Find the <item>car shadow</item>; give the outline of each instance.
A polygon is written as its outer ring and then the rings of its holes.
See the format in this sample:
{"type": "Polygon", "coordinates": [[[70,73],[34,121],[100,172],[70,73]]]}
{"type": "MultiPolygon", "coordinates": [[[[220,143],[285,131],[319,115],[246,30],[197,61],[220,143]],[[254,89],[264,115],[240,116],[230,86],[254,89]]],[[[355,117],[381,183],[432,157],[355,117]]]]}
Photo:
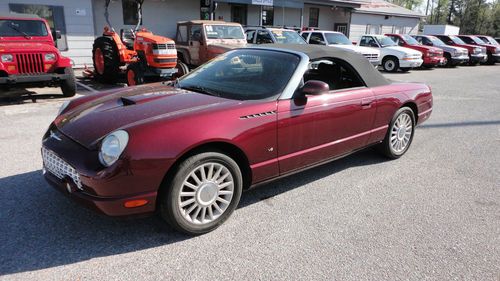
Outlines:
{"type": "Polygon", "coordinates": [[[28,102],[32,103],[36,103],[38,100],[42,100],[61,99],[66,98],[61,94],[38,94],[34,93],[32,94],[27,94],[15,96],[6,97],[0,98],[0,106],[19,104],[23,104],[28,102]]]}
{"type": "MultiPolygon", "coordinates": [[[[100,257],[137,251],[182,241],[192,237],[174,231],[157,216],[139,219],[119,219],[102,216],[84,208],[70,200],[49,186],[42,177],[41,170],[0,178],[0,228],[2,235],[2,242],[0,246],[0,275],[36,270],[74,263],[100,257]]],[[[384,158],[372,150],[368,149],[347,157],[261,186],[244,193],[238,208],[244,208],[250,205],[287,192],[351,167],[368,165],[385,162],[384,158]]]]}

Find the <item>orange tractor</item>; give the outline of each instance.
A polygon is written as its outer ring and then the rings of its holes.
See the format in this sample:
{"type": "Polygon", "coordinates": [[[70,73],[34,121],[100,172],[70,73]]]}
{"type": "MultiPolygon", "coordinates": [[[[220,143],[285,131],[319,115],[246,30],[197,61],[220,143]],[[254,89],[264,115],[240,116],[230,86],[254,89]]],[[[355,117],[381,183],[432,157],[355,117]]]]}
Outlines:
{"type": "Polygon", "coordinates": [[[110,23],[108,9],[111,0],[106,0],[105,5],[105,17],[108,25],[104,29],[103,36],[96,38],[93,45],[93,56],[94,74],[95,78],[102,82],[109,83],[114,83],[120,75],[125,73],[128,86],[142,84],[146,81],[155,81],[166,80],[181,76],[189,71],[183,64],[177,69],[177,52],[175,46],[175,42],[171,39],[153,34],[153,33],[143,28],[139,28],[142,20],[142,5],[145,0],[136,0],[138,11],[138,22],[134,30],[131,29],[127,30],[121,29],[119,34],[117,34],[110,23]]]}

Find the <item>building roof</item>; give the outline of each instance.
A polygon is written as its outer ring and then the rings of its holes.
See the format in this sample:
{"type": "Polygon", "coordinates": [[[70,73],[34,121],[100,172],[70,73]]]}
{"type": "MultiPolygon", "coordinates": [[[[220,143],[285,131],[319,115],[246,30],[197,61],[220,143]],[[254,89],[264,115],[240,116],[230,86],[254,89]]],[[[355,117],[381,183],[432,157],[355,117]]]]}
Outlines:
{"type": "Polygon", "coordinates": [[[356,13],[363,13],[370,14],[385,15],[406,17],[410,17],[421,18],[426,16],[418,12],[413,11],[391,3],[381,0],[369,0],[364,3],[359,8],[355,8],[353,12],[356,13]]]}
{"type": "Polygon", "coordinates": [[[358,73],[368,87],[373,87],[386,85],[390,83],[379,71],[375,69],[369,61],[362,55],[349,50],[320,45],[300,44],[262,44],[255,48],[265,48],[289,50],[305,54],[312,60],[316,60],[324,58],[336,58],[348,62],[358,73]]]}
{"type": "Polygon", "coordinates": [[[14,13],[0,13],[0,18],[11,18],[28,19],[42,19],[37,15],[32,14],[14,13]]]}

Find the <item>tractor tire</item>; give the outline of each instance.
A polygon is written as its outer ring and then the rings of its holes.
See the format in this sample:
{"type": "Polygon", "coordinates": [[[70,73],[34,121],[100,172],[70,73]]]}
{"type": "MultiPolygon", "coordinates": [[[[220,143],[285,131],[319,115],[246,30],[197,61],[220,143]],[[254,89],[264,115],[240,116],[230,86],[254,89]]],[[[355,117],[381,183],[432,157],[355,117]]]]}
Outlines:
{"type": "Polygon", "coordinates": [[[190,71],[187,65],[179,60],[178,60],[176,68],[178,69],[177,73],[174,76],[174,78],[179,78],[189,73],[190,71]]]}
{"type": "Polygon", "coordinates": [[[69,75],[68,79],[62,81],[60,87],[62,91],[64,97],[73,97],[76,93],[76,81],[74,73],[72,67],[68,67],[64,69],[64,73],[68,75],[69,75]]]}
{"type": "Polygon", "coordinates": [[[143,69],[139,63],[131,63],[127,68],[126,76],[127,78],[127,85],[130,86],[134,86],[144,84],[144,73],[143,69]]]}
{"type": "Polygon", "coordinates": [[[115,82],[117,78],[120,71],[120,62],[118,50],[116,45],[112,38],[101,36],[103,37],[99,37],[94,41],[92,55],[93,53],[93,64],[95,72],[95,76],[98,81],[111,84],[115,82]]]}

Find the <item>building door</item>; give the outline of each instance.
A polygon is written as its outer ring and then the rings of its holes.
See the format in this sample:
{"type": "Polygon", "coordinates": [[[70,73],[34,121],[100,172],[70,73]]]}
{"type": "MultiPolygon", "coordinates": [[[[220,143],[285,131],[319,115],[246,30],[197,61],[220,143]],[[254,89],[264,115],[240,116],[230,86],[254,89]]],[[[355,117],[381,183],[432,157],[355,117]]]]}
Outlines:
{"type": "Polygon", "coordinates": [[[348,36],[347,29],[347,23],[335,23],[334,26],[334,30],[338,32],[340,32],[347,36],[348,36]]]}
{"type": "Polygon", "coordinates": [[[231,21],[234,22],[241,23],[239,24],[246,25],[247,23],[247,5],[233,4],[231,4],[231,21]]]}

